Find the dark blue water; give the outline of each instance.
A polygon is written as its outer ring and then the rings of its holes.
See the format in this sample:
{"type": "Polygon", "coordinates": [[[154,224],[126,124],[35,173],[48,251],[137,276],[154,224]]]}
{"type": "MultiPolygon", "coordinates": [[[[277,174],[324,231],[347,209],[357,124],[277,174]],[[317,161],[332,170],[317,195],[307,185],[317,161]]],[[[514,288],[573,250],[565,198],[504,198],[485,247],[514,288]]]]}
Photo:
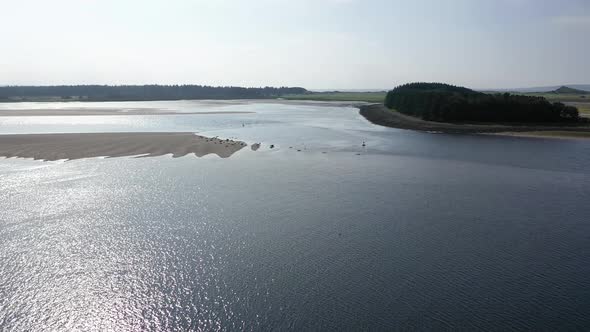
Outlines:
{"type": "Polygon", "coordinates": [[[48,163],[28,160],[0,159],[0,330],[159,330],[163,331],[220,330],[583,330],[590,328],[590,145],[587,141],[524,139],[478,136],[435,135],[393,130],[380,130],[371,134],[371,141],[385,142],[376,149],[360,150],[337,143],[332,149],[312,145],[301,153],[284,146],[278,150],[242,151],[230,159],[182,157],[95,159],[48,163]]]}

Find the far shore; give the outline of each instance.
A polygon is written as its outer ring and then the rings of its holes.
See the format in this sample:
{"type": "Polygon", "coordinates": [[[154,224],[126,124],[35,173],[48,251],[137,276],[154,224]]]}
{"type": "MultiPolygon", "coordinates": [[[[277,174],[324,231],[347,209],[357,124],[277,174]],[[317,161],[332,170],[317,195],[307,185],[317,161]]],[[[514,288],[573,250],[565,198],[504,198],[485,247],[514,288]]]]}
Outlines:
{"type": "Polygon", "coordinates": [[[388,127],[430,132],[477,134],[489,134],[513,136],[532,137],[571,138],[590,138],[590,126],[586,125],[558,124],[559,125],[531,124],[470,124],[446,123],[422,120],[422,119],[410,116],[391,110],[381,104],[359,105],[360,114],[369,121],[375,124],[388,127]]]}
{"type": "Polygon", "coordinates": [[[231,111],[216,111],[194,112],[181,112],[169,110],[142,108],[131,109],[111,108],[75,108],[69,109],[8,109],[4,110],[0,109],[0,117],[29,116],[93,116],[116,115],[188,115],[186,114],[195,115],[233,114],[250,114],[255,112],[231,111]]]}
{"type": "Polygon", "coordinates": [[[227,158],[248,145],[244,142],[218,138],[209,138],[185,132],[175,133],[161,133],[140,132],[136,133],[87,133],[65,134],[30,134],[0,135],[0,157],[13,158],[30,158],[40,160],[67,160],[97,157],[114,157],[133,156],[150,157],[170,154],[174,157],[180,157],[191,154],[200,157],[210,154],[214,154],[222,158],[227,158]]]}

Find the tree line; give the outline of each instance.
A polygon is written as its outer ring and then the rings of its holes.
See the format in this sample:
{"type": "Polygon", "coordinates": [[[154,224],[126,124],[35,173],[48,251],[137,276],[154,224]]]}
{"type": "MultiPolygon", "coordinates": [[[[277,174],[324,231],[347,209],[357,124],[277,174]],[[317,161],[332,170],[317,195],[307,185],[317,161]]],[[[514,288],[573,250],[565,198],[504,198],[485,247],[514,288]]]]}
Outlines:
{"type": "Polygon", "coordinates": [[[552,103],[541,97],[533,96],[513,95],[508,93],[498,94],[488,94],[461,87],[440,83],[411,83],[399,86],[387,93],[385,105],[402,113],[433,121],[462,122],[574,122],[580,121],[577,108],[560,103],[552,103]]]}
{"type": "Polygon", "coordinates": [[[169,100],[192,99],[259,99],[274,98],[290,94],[298,94],[307,93],[306,89],[298,87],[271,87],[249,88],[229,86],[225,87],[218,87],[198,85],[120,85],[116,86],[100,85],[71,85],[69,86],[8,86],[0,87],[0,99],[8,100],[13,99],[41,98],[48,97],[59,97],[63,99],[74,99],[94,101],[111,100],[115,101],[132,100],[169,100]]]}

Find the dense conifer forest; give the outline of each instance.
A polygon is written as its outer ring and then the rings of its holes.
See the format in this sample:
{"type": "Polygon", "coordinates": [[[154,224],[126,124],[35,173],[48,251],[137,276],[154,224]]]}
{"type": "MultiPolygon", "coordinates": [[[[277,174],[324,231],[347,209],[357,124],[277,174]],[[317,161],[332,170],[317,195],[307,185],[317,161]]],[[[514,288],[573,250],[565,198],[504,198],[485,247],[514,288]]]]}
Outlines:
{"type": "Polygon", "coordinates": [[[410,83],[398,87],[388,92],[386,97],[385,104],[388,108],[392,108],[402,113],[422,118],[426,120],[446,122],[580,122],[577,108],[561,103],[552,103],[542,97],[533,96],[513,95],[508,93],[496,94],[488,94],[472,90],[464,87],[460,87],[439,83],[410,83]]]}

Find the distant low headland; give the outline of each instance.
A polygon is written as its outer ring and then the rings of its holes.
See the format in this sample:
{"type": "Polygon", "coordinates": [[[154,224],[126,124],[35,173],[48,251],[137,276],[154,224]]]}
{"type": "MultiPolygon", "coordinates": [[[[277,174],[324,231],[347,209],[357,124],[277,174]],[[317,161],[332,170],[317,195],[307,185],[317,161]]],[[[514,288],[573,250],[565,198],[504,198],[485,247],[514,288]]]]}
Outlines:
{"type": "Polygon", "coordinates": [[[229,86],[225,87],[219,87],[199,85],[119,85],[115,86],[103,85],[64,85],[60,86],[0,86],[0,102],[39,101],[140,101],[218,99],[268,99],[277,98],[287,95],[308,93],[306,89],[299,87],[270,87],[250,88],[229,86]]]}

